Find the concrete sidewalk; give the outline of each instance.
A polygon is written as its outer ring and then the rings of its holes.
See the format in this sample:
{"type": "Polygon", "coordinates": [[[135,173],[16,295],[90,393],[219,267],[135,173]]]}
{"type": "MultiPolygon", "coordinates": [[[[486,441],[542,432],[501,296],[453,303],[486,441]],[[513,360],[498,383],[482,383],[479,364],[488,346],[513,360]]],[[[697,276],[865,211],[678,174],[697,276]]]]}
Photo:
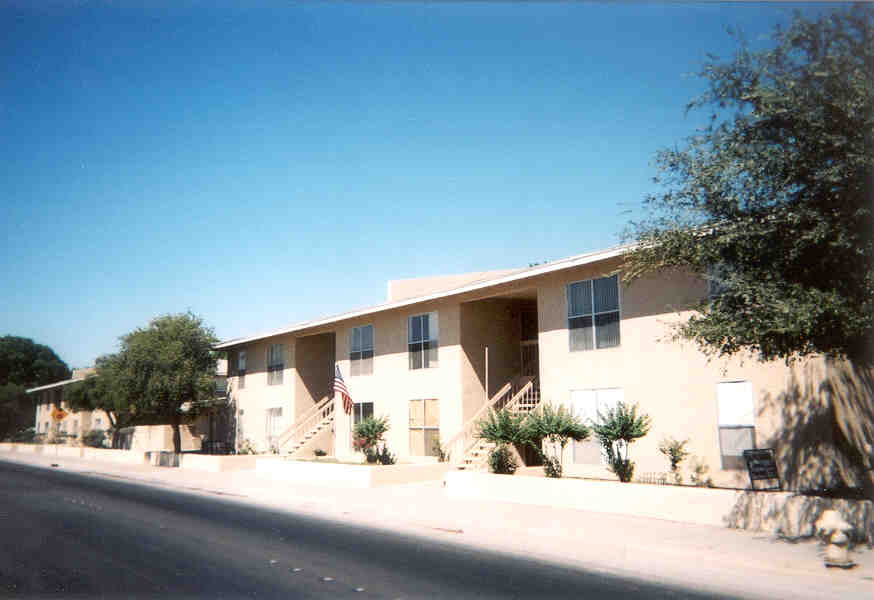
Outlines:
{"type": "Polygon", "coordinates": [[[863,547],[852,554],[858,566],[851,570],[826,569],[821,561],[822,549],[816,542],[790,543],[766,534],[658,520],[510,503],[494,503],[447,497],[440,482],[351,490],[342,488],[305,486],[267,480],[250,471],[212,473],[137,465],[120,465],[70,458],[0,453],[0,460],[45,467],[57,464],[59,469],[99,477],[109,477],[240,502],[241,510],[253,506],[285,510],[418,536],[423,539],[476,546],[585,569],[653,581],[680,584],[697,589],[750,598],[874,598],[874,552],[863,547]]]}

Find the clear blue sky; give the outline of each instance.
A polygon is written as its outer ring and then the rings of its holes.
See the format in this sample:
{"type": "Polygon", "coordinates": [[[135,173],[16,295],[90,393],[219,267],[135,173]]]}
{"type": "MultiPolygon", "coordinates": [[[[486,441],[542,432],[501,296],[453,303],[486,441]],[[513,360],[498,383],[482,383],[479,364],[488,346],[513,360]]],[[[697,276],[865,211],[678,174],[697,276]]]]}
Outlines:
{"type": "MultiPolygon", "coordinates": [[[[709,52],[729,57],[735,46],[724,28],[739,27],[756,44],[778,23],[788,23],[796,4],[450,3],[361,4],[209,2],[105,2],[46,0],[37,8],[22,0],[0,6],[0,155],[2,307],[0,333],[25,336],[52,347],[71,366],[89,366],[98,355],[117,350],[117,338],[161,314],[193,310],[226,339],[382,302],[388,279],[522,266],[613,245],[652,184],[654,152],[692,133],[704,115],[684,115],[684,104],[704,88],[693,74],[709,52]]],[[[804,4],[802,12],[822,11],[822,6],[804,4]]]]}

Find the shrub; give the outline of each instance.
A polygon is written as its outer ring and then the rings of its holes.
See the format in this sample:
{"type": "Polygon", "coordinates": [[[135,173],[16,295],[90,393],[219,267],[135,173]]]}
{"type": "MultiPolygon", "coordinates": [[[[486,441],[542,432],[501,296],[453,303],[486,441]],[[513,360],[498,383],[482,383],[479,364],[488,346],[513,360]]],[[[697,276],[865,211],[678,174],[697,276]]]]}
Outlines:
{"type": "Polygon", "coordinates": [[[711,478],[706,475],[709,471],[709,467],[705,461],[701,458],[696,456],[691,459],[691,468],[692,472],[690,478],[693,484],[700,487],[713,487],[713,482],[711,478]]]}
{"type": "Polygon", "coordinates": [[[316,448],[314,451],[314,455],[317,457],[322,457],[328,455],[326,451],[320,448],[316,448]]]}
{"type": "Polygon", "coordinates": [[[590,437],[590,431],[577,416],[570,412],[563,406],[556,407],[546,404],[539,411],[529,414],[520,434],[520,439],[537,450],[544,462],[544,472],[549,477],[561,477],[563,472],[562,463],[563,452],[569,440],[582,441],[590,437]],[[541,449],[541,443],[544,439],[551,445],[552,455],[548,455],[541,449]]]}
{"type": "Polygon", "coordinates": [[[391,465],[397,462],[396,456],[390,452],[385,444],[383,444],[381,449],[376,455],[378,462],[383,465],[391,465]]]}
{"type": "Polygon", "coordinates": [[[237,454],[244,455],[251,455],[257,453],[255,448],[252,442],[247,438],[238,443],[237,454]]]}
{"type": "Polygon", "coordinates": [[[505,410],[497,411],[489,410],[488,416],[477,423],[477,437],[498,445],[525,443],[526,439],[523,432],[522,422],[526,416],[522,415],[516,416],[505,410]]]}
{"type": "Polygon", "coordinates": [[[15,433],[11,438],[11,442],[22,443],[30,443],[35,441],[38,436],[33,427],[29,428],[23,429],[15,433]]]}
{"type": "Polygon", "coordinates": [[[497,474],[514,474],[518,467],[518,463],[514,455],[510,449],[506,444],[500,444],[491,450],[488,456],[488,463],[491,472],[497,474]]]}
{"type": "Polygon", "coordinates": [[[103,448],[105,445],[105,440],[106,436],[104,430],[100,429],[92,429],[85,433],[82,438],[82,443],[86,446],[94,448],[103,448]]]}
{"type": "Polygon", "coordinates": [[[438,458],[438,462],[446,462],[448,458],[447,454],[444,450],[441,443],[440,438],[434,440],[433,451],[435,456],[438,458]]]}
{"type": "Polygon", "coordinates": [[[383,435],[389,430],[389,422],[388,417],[384,416],[379,418],[373,417],[368,417],[363,419],[356,424],[354,428],[354,447],[364,453],[369,463],[378,460],[377,444],[383,439],[383,435]]]}
{"type": "Polygon", "coordinates": [[[552,478],[561,478],[563,473],[563,467],[560,460],[553,456],[544,456],[544,463],[543,467],[545,475],[552,478]]]}
{"type": "Polygon", "coordinates": [[[688,439],[679,441],[671,437],[669,438],[664,438],[658,446],[658,450],[669,460],[671,472],[673,475],[675,483],[679,485],[682,483],[682,475],[679,468],[680,463],[690,454],[685,448],[689,441],[688,439]]]}
{"type": "Polygon", "coordinates": [[[598,423],[593,425],[594,431],[606,453],[610,470],[619,477],[621,482],[629,482],[632,478],[635,464],[628,457],[629,447],[631,443],[644,436],[649,432],[651,425],[651,418],[646,414],[637,415],[638,408],[637,404],[630,405],[619,401],[614,407],[610,408],[603,414],[598,410],[598,423]]]}

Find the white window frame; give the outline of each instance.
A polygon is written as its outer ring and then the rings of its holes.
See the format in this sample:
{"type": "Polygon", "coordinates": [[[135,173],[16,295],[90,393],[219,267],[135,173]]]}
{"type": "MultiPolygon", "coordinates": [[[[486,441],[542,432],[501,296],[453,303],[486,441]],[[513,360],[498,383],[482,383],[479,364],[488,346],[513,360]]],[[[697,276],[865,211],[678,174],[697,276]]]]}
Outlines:
{"type": "Polygon", "coordinates": [[[753,449],[757,447],[755,423],[756,405],[753,387],[751,382],[747,380],[734,380],[717,383],[716,390],[718,425],[718,433],[717,437],[719,445],[721,468],[725,470],[745,469],[742,454],[727,454],[723,448],[722,435],[723,430],[749,430],[753,449]],[[744,406],[737,401],[738,392],[742,393],[744,406]]]}
{"type": "Polygon", "coordinates": [[[609,276],[571,282],[566,285],[567,324],[568,330],[568,347],[570,352],[579,352],[621,347],[621,322],[622,318],[621,309],[622,305],[621,290],[617,273],[609,276]],[[595,281],[615,279],[616,287],[617,309],[595,312],[595,300],[594,287],[595,281]],[[611,315],[615,313],[617,317],[618,340],[615,345],[605,346],[598,346],[598,340],[596,320],[598,316],[611,315]],[[591,348],[573,348],[573,331],[578,328],[571,326],[572,319],[579,319],[589,317],[591,321],[591,348]],[[578,285],[588,285],[591,308],[590,312],[572,314],[571,288],[578,285]]]}
{"type": "MultiPolygon", "coordinates": [[[[438,314],[435,310],[427,313],[422,313],[411,315],[407,318],[408,332],[408,362],[409,370],[415,370],[439,367],[439,323],[438,314]],[[427,340],[423,333],[420,338],[413,339],[414,319],[424,319],[428,324],[428,335],[427,340]],[[421,355],[419,366],[415,366],[414,362],[416,354],[421,355]],[[434,354],[433,358],[429,356],[429,350],[433,350],[434,354]],[[412,347],[416,345],[421,345],[417,350],[412,347]],[[426,343],[429,347],[425,348],[426,343]]],[[[423,328],[420,323],[420,332],[423,328]]]]}
{"type": "Polygon", "coordinates": [[[350,328],[349,333],[349,350],[350,376],[364,376],[373,374],[373,364],[375,340],[374,339],[375,330],[372,324],[368,324],[350,328]],[[365,337],[364,332],[369,328],[370,330],[370,346],[365,345],[364,341],[365,337]],[[356,344],[356,337],[360,341],[356,344]]]}
{"type": "MultiPolygon", "coordinates": [[[[569,391],[569,406],[572,413],[580,418],[588,428],[596,421],[598,412],[605,413],[606,409],[615,407],[618,402],[624,402],[624,387],[605,387],[603,388],[595,388],[573,389],[569,391]],[[594,395],[594,402],[588,414],[580,414],[574,400],[575,393],[585,393],[594,395]],[[609,396],[613,396],[612,401],[608,401],[609,396]]],[[[595,466],[608,466],[606,451],[602,447],[592,431],[589,439],[582,442],[572,441],[570,459],[573,464],[595,466]],[[599,465],[591,462],[575,462],[576,451],[577,445],[593,445],[598,445],[600,460],[599,465]]]]}
{"type": "MultiPolygon", "coordinates": [[[[413,402],[422,402],[422,425],[415,425],[411,422],[409,424],[409,434],[411,438],[413,433],[421,431],[424,453],[422,456],[437,456],[437,452],[435,448],[429,448],[425,445],[427,441],[427,436],[426,431],[437,431],[437,439],[439,442],[440,436],[440,401],[436,398],[421,398],[417,399],[412,399],[407,403],[410,408],[413,402]],[[428,425],[428,401],[432,401],[436,403],[436,425],[428,425]]],[[[412,454],[412,443],[410,442],[409,452],[411,456],[420,456],[412,454]]],[[[410,412],[410,422],[413,416],[410,412]]]]}
{"type": "Polygon", "coordinates": [[[283,385],[283,372],[285,368],[284,353],[284,344],[280,343],[269,344],[267,348],[267,380],[268,385],[283,385]]]}

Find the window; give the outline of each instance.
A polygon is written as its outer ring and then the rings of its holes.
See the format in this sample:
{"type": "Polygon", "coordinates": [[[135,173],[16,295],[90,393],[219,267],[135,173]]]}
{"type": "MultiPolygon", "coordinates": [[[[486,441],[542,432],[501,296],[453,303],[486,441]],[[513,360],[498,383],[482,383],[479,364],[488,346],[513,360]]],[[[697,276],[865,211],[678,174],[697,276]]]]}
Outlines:
{"type": "Polygon", "coordinates": [[[247,353],[245,349],[238,350],[237,367],[238,385],[238,389],[245,389],[245,377],[247,368],[246,364],[247,358],[247,353]]]}
{"type": "Polygon", "coordinates": [[[49,432],[50,425],[48,421],[47,421],[43,424],[45,425],[44,430],[45,434],[49,432]]]}
{"type": "Polygon", "coordinates": [[[267,362],[268,378],[268,385],[281,385],[283,382],[284,358],[284,351],[283,344],[271,344],[268,348],[267,362]]]}
{"type": "Polygon", "coordinates": [[[78,420],[74,420],[73,423],[73,427],[72,432],[74,436],[78,436],[79,424],[78,420]]]}
{"type": "Polygon", "coordinates": [[[352,376],[365,375],[371,375],[373,371],[373,325],[366,325],[359,327],[355,327],[350,330],[349,339],[349,347],[350,371],[352,376]]]}
{"type": "Polygon", "coordinates": [[[266,435],[268,448],[273,449],[278,443],[278,439],[281,433],[282,407],[275,407],[266,409],[266,435]]]}
{"type": "Polygon", "coordinates": [[[360,402],[354,404],[353,413],[354,424],[357,424],[366,418],[373,417],[373,402],[360,402]]]}
{"type": "Polygon", "coordinates": [[[410,441],[410,456],[438,456],[439,434],[439,401],[434,399],[416,400],[410,400],[409,405],[410,441]]]}
{"type": "Polygon", "coordinates": [[[567,286],[568,323],[570,351],[579,351],[614,347],[620,345],[620,324],[618,274],[608,277],[572,283],[567,286]]]}
{"type": "MultiPolygon", "coordinates": [[[[624,400],[624,388],[606,388],[605,389],[571,390],[570,410],[584,422],[587,426],[598,420],[598,413],[604,413],[608,408],[612,408],[619,402],[624,400]]],[[[588,440],[580,442],[572,441],[572,455],[574,464],[600,465],[607,466],[606,455],[593,433],[588,440]]]]}
{"type": "Polygon", "coordinates": [[[438,334],[439,330],[437,312],[432,312],[426,314],[411,316],[408,321],[408,337],[409,369],[433,368],[438,366],[438,334]]]}
{"type": "Polygon", "coordinates": [[[722,469],[741,469],[745,468],[742,454],[743,450],[755,448],[755,425],[753,396],[751,382],[746,381],[728,382],[717,384],[717,392],[719,427],[719,438],[722,469]]]}
{"type": "Polygon", "coordinates": [[[101,417],[96,417],[94,420],[94,427],[97,428],[101,428],[102,424],[102,420],[101,417]]]}

